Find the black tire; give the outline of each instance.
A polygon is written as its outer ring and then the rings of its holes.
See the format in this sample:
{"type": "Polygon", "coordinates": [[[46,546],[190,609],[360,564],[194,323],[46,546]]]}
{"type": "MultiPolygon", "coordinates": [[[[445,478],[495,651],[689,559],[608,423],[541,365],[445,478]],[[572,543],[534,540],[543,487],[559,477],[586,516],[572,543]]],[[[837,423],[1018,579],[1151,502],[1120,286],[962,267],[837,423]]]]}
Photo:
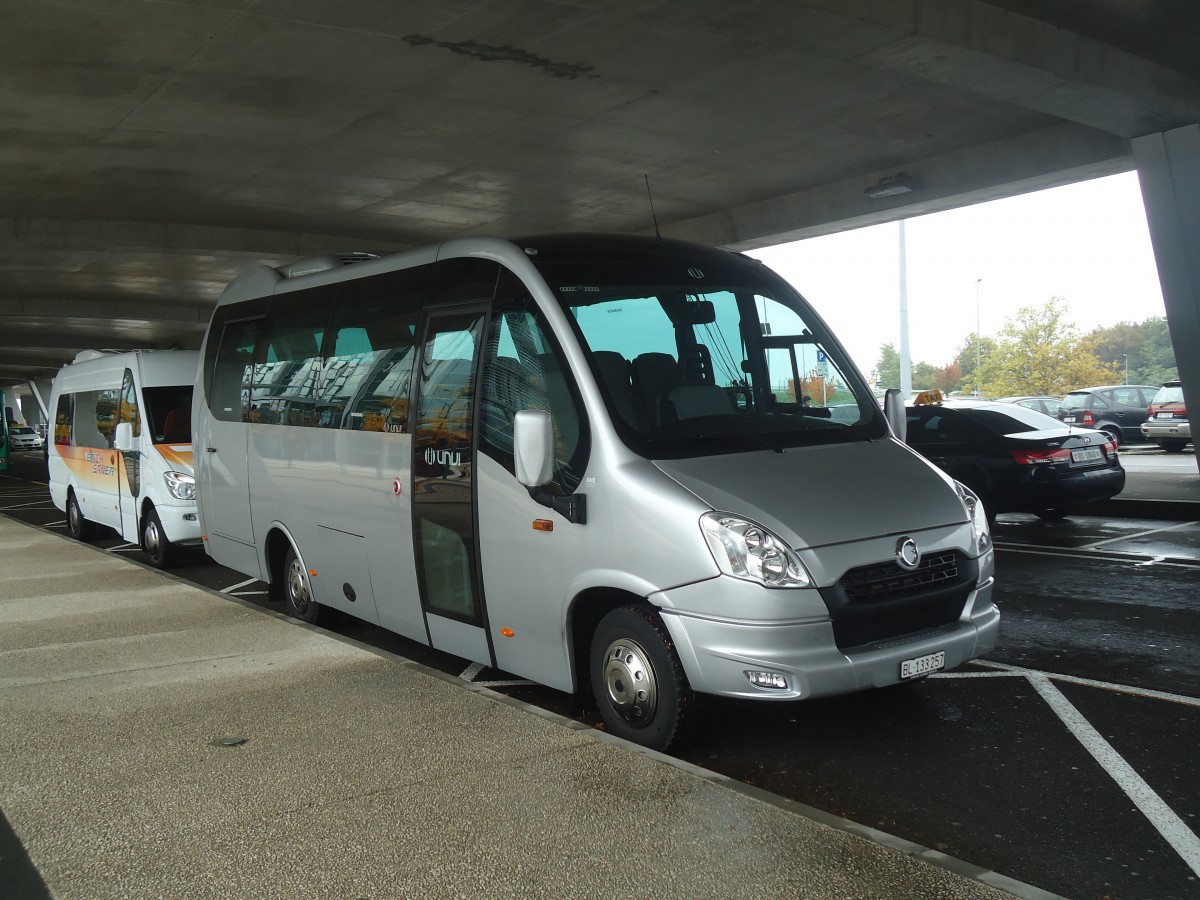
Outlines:
{"type": "Polygon", "coordinates": [[[72,537],[80,541],[87,541],[93,536],[95,531],[94,524],[88,521],[83,514],[74,492],[70,491],[67,498],[67,528],[72,537]]]}
{"type": "Polygon", "coordinates": [[[169,568],[175,559],[177,548],[167,537],[155,510],[152,506],[143,518],[141,526],[141,542],[142,548],[149,558],[152,565],[161,569],[169,568]]]}
{"type": "Polygon", "coordinates": [[[1057,521],[1066,518],[1071,512],[1070,507],[1055,507],[1036,511],[1035,513],[1040,519],[1051,521],[1057,521]]]}
{"type": "Polygon", "coordinates": [[[297,619],[314,625],[319,619],[321,607],[311,596],[307,574],[293,548],[289,547],[281,571],[282,594],[286,612],[297,619]]]}
{"type": "Polygon", "coordinates": [[[599,623],[593,636],[590,657],[590,670],[593,693],[600,713],[610,733],[659,751],[685,743],[692,736],[698,716],[698,704],[666,628],[657,612],[647,607],[630,605],[610,611],[599,623]]]}
{"type": "Polygon", "coordinates": [[[1169,453],[1175,453],[1182,452],[1186,446],[1187,440],[1169,439],[1162,439],[1157,442],[1160,447],[1165,451],[1169,453]]]}
{"type": "Polygon", "coordinates": [[[1106,424],[1099,427],[1098,430],[1105,434],[1118,448],[1123,444],[1121,432],[1119,428],[1112,425],[1106,424]]]}

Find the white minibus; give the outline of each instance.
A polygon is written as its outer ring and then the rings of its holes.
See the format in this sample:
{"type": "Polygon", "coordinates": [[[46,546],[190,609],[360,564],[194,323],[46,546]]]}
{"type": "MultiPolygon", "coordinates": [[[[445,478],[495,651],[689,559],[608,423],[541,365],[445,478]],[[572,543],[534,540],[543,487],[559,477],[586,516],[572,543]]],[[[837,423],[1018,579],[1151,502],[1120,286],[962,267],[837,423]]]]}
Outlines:
{"type": "Polygon", "coordinates": [[[68,531],[80,541],[91,537],[95,526],[110,526],[128,541],[138,543],[157,567],[167,567],[176,559],[179,548],[200,547],[200,527],[196,508],[191,433],[191,405],[200,356],[196,351],[84,351],[60,369],[53,382],[49,407],[53,416],[51,442],[47,457],[51,499],[66,514],[68,531]]]}
{"type": "Polygon", "coordinates": [[[240,274],[221,296],[205,339],[195,410],[199,505],[206,550],[217,562],[268,582],[291,614],[311,622],[323,606],[344,611],[429,646],[566,691],[592,690],[610,732],[658,749],[686,738],[696,722],[698,694],[792,702],[915,680],[989,652],[996,643],[1000,615],[992,601],[994,558],[986,515],[975,497],[897,440],[879,404],[835,337],[799,293],[761,263],[736,253],[655,238],[585,235],[526,239],[465,238],[382,258],[323,258],[240,274]]]}

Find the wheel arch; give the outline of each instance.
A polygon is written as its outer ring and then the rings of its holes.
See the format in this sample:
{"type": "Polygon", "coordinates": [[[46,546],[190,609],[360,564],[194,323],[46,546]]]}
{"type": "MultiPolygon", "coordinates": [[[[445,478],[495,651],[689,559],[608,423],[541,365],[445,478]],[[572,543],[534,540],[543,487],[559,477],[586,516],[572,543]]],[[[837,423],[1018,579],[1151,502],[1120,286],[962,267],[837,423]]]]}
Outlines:
{"type": "MultiPolygon", "coordinates": [[[[272,600],[282,600],[283,566],[289,550],[293,551],[301,563],[306,573],[309,571],[308,563],[291,533],[281,523],[275,522],[270,526],[263,544],[263,563],[262,567],[264,579],[269,586],[269,594],[272,600]]],[[[311,595],[311,582],[308,588],[311,595]]]]}
{"type": "Polygon", "coordinates": [[[610,587],[591,587],[582,591],[572,600],[567,619],[568,650],[570,655],[572,683],[574,691],[582,693],[590,688],[589,664],[592,638],[601,619],[614,609],[633,604],[656,609],[645,597],[620,588],[610,587]]]}

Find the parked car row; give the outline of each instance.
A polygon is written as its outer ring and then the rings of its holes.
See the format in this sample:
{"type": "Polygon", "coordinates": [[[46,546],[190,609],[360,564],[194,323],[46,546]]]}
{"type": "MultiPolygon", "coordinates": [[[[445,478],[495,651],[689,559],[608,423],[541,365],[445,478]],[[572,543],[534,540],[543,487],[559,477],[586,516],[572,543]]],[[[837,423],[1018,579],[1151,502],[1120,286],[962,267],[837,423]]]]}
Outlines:
{"type": "Polygon", "coordinates": [[[1192,439],[1180,381],[1171,381],[1160,386],[1144,385],[1108,385],[1077,389],[1060,398],[1051,396],[1018,396],[999,398],[998,402],[1010,403],[1055,417],[1065,424],[1103,432],[1114,444],[1153,442],[1169,452],[1181,452],[1192,439]]]}
{"type": "Polygon", "coordinates": [[[1180,381],[1172,381],[1164,384],[1155,394],[1148,409],[1147,420],[1139,426],[1143,436],[1157,444],[1167,452],[1181,452],[1192,439],[1190,426],[1180,381]]]}
{"type": "Polygon", "coordinates": [[[907,409],[907,444],[955,479],[970,487],[980,498],[990,521],[1003,512],[1029,512],[1045,519],[1061,519],[1085,504],[1109,499],[1123,491],[1126,476],[1117,453],[1117,443],[1102,431],[1070,426],[1042,412],[1017,404],[998,401],[958,401],[912,402],[907,409]]]}

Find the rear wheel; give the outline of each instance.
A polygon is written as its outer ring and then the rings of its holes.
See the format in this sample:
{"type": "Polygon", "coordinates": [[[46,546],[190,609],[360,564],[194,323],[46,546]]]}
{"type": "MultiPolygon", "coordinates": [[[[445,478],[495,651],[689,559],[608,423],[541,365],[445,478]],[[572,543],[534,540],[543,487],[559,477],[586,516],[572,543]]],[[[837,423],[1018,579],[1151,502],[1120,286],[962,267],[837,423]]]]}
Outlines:
{"type": "Polygon", "coordinates": [[[670,636],[658,613],[646,607],[631,605],[612,610],[599,622],[592,641],[590,665],[593,691],[601,715],[609,731],[615,735],[656,750],[663,750],[686,741],[692,735],[697,717],[697,700],[688,682],[670,636]]]}
{"type": "Polygon", "coordinates": [[[154,507],[150,507],[142,522],[141,539],[143,549],[154,566],[161,569],[168,568],[174,560],[176,547],[167,537],[154,507]]]}
{"type": "Polygon", "coordinates": [[[308,623],[315,623],[319,618],[320,606],[311,596],[308,582],[304,568],[294,550],[289,547],[283,567],[283,595],[286,611],[295,618],[308,623]]]}
{"type": "Polygon", "coordinates": [[[1069,515],[1072,510],[1068,507],[1055,507],[1036,511],[1036,515],[1044,520],[1055,521],[1063,519],[1069,515]]]}
{"type": "Polygon", "coordinates": [[[1105,434],[1109,441],[1119,447],[1122,442],[1120,429],[1112,425],[1104,424],[1098,430],[1105,434]]]}
{"type": "Polygon", "coordinates": [[[1169,439],[1164,439],[1157,442],[1160,447],[1165,451],[1171,453],[1175,453],[1182,452],[1186,446],[1187,440],[1169,439]]]}
{"type": "Polygon", "coordinates": [[[83,541],[90,539],[94,532],[94,525],[85,518],[73,490],[68,494],[67,503],[67,524],[68,530],[72,537],[78,540],[83,541]]]}

